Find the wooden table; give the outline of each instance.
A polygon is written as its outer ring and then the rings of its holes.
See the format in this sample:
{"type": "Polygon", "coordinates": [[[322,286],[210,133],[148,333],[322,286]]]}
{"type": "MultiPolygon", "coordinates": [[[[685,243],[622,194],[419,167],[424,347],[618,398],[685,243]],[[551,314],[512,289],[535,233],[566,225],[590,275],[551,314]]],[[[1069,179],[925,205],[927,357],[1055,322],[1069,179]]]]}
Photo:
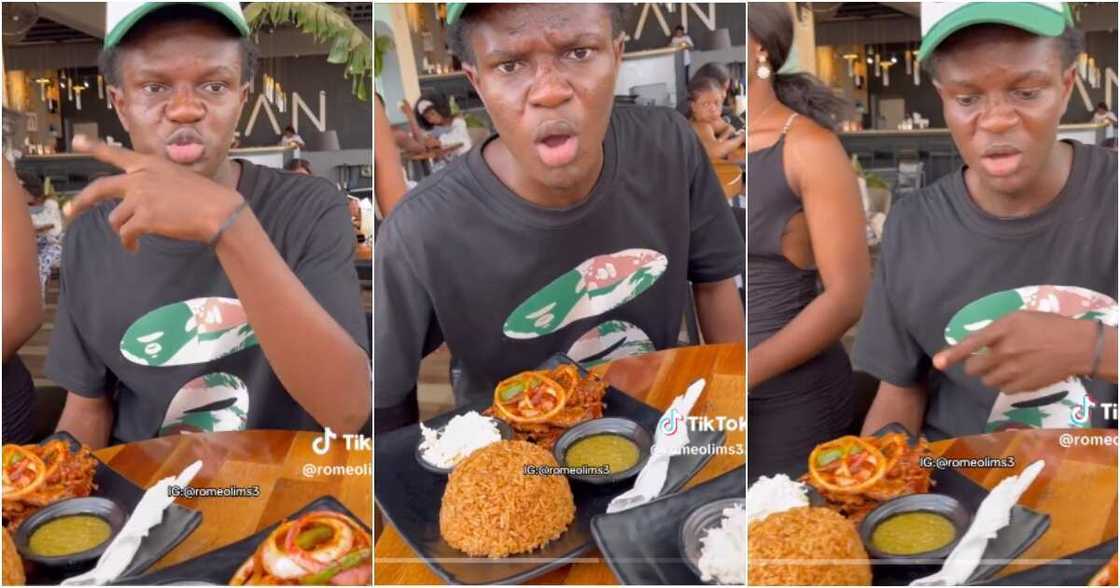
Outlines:
{"type": "Polygon", "coordinates": [[[987,457],[1015,457],[1015,467],[1011,469],[971,469],[959,471],[973,481],[989,490],[1007,476],[1016,474],[1038,459],[1045,459],[1047,464],[1036,479],[1019,500],[1019,504],[1051,516],[1051,525],[1048,531],[1015,562],[999,572],[996,576],[1004,576],[1071,555],[1117,537],[1117,430],[1082,430],[1022,430],[966,437],[931,443],[933,455],[954,458],[987,457]],[[1062,447],[1064,435],[1070,435],[1074,442],[1062,447]]]}
{"type": "MultiPolygon", "coordinates": [[[[614,387],[661,410],[666,410],[674,398],[684,392],[689,384],[699,377],[707,378],[707,384],[691,415],[721,416],[740,418],[745,417],[745,347],[742,343],[678,348],[615,361],[595,369],[614,387]]],[[[425,565],[391,526],[387,526],[375,545],[375,584],[443,584],[442,580],[425,565]]],[[[577,562],[533,579],[534,584],[577,584],[594,585],[619,583],[595,548],[580,557],[577,562]]],[[[716,455],[685,487],[690,487],[744,465],[745,455],[716,455]]],[[[725,444],[732,446],[745,443],[745,430],[727,431],[725,444]]]]}
{"type": "Polygon", "coordinates": [[[148,571],[155,571],[198,556],[244,538],[282,519],[323,495],[334,496],[371,528],[372,507],[371,450],[347,450],[341,438],[334,440],[325,456],[312,452],[312,442],[320,433],[277,430],[248,431],[176,435],[106,448],[93,452],[98,458],[136,484],[146,488],[165,477],[177,474],[197,459],[203,460],[203,468],[189,485],[193,487],[260,486],[261,496],[254,498],[220,498],[176,499],[177,504],[202,512],[201,525],[148,571]],[[303,470],[308,463],[317,466],[353,466],[354,476],[318,472],[306,477],[303,470]]]}

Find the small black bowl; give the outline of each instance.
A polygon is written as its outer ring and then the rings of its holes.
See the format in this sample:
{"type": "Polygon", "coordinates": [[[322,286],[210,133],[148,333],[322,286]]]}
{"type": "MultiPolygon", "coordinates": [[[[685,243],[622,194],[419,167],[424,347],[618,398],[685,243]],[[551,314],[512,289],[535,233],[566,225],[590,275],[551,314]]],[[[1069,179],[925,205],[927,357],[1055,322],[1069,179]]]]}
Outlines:
{"type": "MultiPolygon", "coordinates": [[[[423,440],[422,434],[417,442],[415,453],[415,458],[424,469],[435,474],[445,475],[449,475],[453,467],[449,468],[441,468],[431,463],[424,459],[420,450],[420,446],[423,440]]],[[[493,417],[487,417],[494,421],[499,431],[500,436],[502,440],[509,440],[513,438],[513,433],[512,429],[508,424],[501,420],[493,417]]],[[[436,430],[442,434],[446,425],[436,430]]]]}
{"type": "MultiPolygon", "coordinates": [[[[723,516],[723,510],[736,505],[745,505],[745,498],[726,498],[704,504],[694,509],[687,515],[679,533],[679,545],[681,554],[688,567],[698,578],[702,578],[702,574],[698,566],[702,546],[701,539],[709,529],[720,526],[723,516]]],[[[713,579],[707,584],[716,584],[713,579]]]]}
{"type": "Polygon", "coordinates": [[[859,533],[864,545],[870,556],[880,564],[930,567],[934,571],[940,567],[970,526],[972,515],[960,502],[949,495],[927,493],[909,495],[893,499],[882,504],[870,512],[860,524],[859,533]],[[927,512],[944,516],[953,524],[956,534],[953,540],[946,545],[936,550],[910,555],[889,554],[879,550],[873,545],[871,539],[874,529],[880,524],[893,516],[910,512],[927,512]]]}
{"type": "Polygon", "coordinates": [[[27,518],[19,527],[14,538],[17,549],[24,559],[50,567],[69,568],[90,562],[98,558],[102,554],[124,525],[128,517],[124,510],[114,501],[100,497],[85,497],[63,500],[45,507],[27,518]],[[31,535],[43,524],[63,517],[76,515],[91,515],[103,519],[110,527],[109,537],[99,545],[87,550],[63,556],[42,556],[31,551],[29,544],[31,535]]]}
{"type": "Polygon", "coordinates": [[[650,456],[652,441],[650,434],[638,423],[629,419],[612,417],[607,417],[584,422],[569,429],[557,440],[553,448],[553,453],[560,466],[567,466],[565,457],[568,450],[576,441],[596,434],[613,434],[625,437],[637,445],[639,452],[638,461],[631,467],[625,470],[604,475],[589,475],[569,474],[569,478],[594,484],[607,484],[619,482],[634,477],[643,468],[650,456]]]}

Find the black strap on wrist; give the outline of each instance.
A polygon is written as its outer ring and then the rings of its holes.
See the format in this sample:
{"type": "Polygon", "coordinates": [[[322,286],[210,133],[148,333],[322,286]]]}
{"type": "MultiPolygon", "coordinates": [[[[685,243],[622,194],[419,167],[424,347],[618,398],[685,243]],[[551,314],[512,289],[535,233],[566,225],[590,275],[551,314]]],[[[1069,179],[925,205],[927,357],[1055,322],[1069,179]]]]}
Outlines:
{"type": "Polygon", "coordinates": [[[248,200],[244,200],[230,215],[222,224],[208,243],[209,248],[214,248],[217,244],[224,233],[235,221],[242,211],[248,206],[248,200]]]}

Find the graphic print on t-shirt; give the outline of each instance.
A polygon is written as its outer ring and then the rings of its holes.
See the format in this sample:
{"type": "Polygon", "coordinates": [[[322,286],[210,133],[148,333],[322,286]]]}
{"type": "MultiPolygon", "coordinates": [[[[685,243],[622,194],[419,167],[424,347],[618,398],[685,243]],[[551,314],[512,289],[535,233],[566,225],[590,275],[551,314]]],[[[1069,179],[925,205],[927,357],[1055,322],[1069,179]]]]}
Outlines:
{"type": "Polygon", "coordinates": [[[239,300],[234,298],[216,297],[202,297],[174,303],[152,310],[135,321],[126,331],[120,342],[120,351],[125,358],[134,363],[149,366],[175,366],[205,363],[257,345],[258,341],[239,300]]]}
{"type": "Polygon", "coordinates": [[[567,353],[571,358],[588,367],[616,359],[655,351],[654,346],[648,335],[637,326],[626,321],[610,320],[595,326],[572,344],[567,353]]]}
{"type": "Polygon", "coordinates": [[[241,379],[232,374],[221,372],[214,372],[192,379],[176,392],[167,410],[159,432],[160,436],[189,432],[239,431],[245,429],[249,410],[249,398],[247,386],[241,379]]]}
{"type": "Polygon", "coordinates": [[[589,258],[563,274],[529,297],[508,316],[503,327],[504,335],[514,339],[531,339],[553,333],[577,320],[600,315],[632,300],[650,288],[666,270],[669,261],[665,255],[654,250],[635,248],[589,258]]]}
{"type": "MultiPolygon", "coordinates": [[[[1040,285],[1023,287],[992,293],[970,303],[957,312],[951,319],[945,330],[945,339],[951,345],[957,344],[972,333],[983,329],[1003,316],[1015,311],[1024,310],[1055,313],[1069,318],[1100,321],[1109,326],[1117,326],[1118,310],[1116,301],[1106,295],[1082,287],[1054,285],[1040,285]]],[[[999,394],[988,417],[986,432],[1023,428],[1086,428],[1092,425],[1085,409],[1093,403],[1081,378],[1073,377],[1035,391],[1015,394],[999,394]]]]}

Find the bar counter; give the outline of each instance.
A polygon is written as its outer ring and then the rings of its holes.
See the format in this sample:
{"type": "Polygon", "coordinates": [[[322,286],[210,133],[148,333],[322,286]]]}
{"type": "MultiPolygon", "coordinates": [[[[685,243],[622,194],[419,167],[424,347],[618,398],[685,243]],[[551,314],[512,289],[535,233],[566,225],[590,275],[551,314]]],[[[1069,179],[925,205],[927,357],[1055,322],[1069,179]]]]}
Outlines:
{"type": "MultiPolygon", "coordinates": [[[[942,176],[953,171],[963,164],[947,127],[909,130],[877,129],[837,133],[848,155],[856,155],[864,169],[897,169],[900,161],[915,160],[923,162],[925,171],[925,185],[931,183],[942,176]]],[[[1086,144],[1099,144],[1104,140],[1106,125],[1084,124],[1066,124],[1059,126],[1058,136],[1062,139],[1073,139],[1086,144]]]]}
{"type": "MultiPolygon", "coordinates": [[[[66,192],[79,190],[96,177],[118,173],[115,168],[101,162],[86,154],[74,153],[59,153],[46,155],[27,155],[17,160],[16,169],[20,172],[27,172],[42,178],[50,177],[55,190],[66,192]]],[[[289,146],[273,146],[238,148],[230,151],[230,157],[249,160],[257,164],[271,167],[282,168],[292,156],[294,150],[289,146]]]]}

